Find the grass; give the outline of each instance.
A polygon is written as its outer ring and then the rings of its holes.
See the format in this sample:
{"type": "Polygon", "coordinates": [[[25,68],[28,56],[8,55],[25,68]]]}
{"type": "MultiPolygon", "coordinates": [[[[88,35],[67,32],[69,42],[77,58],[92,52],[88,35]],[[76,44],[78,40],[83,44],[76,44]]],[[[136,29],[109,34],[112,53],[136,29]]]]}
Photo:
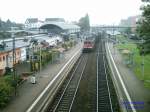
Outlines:
{"type": "Polygon", "coordinates": [[[138,52],[138,50],[136,44],[130,44],[127,43],[123,44],[118,44],[117,47],[119,49],[127,49],[131,51],[138,52]]]}
{"type": "MultiPolygon", "coordinates": [[[[121,44],[123,43],[117,45],[115,46],[119,49],[127,49],[134,53],[133,58],[134,66],[133,70],[136,76],[141,80],[145,79],[144,80],[144,86],[148,88],[150,88],[150,55],[148,55],[144,56],[144,76],[143,78],[142,69],[142,65],[141,67],[142,61],[142,56],[139,55],[139,51],[136,44],[128,43],[121,44]]],[[[122,37],[123,39],[122,40],[125,38],[123,37],[122,37]]],[[[121,38],[121,37],[122,36],[118,37],[121,38]]]]}
{"type": "Polygon", "coordinates": [[[122,35],[116,35],[117,40],[121,42],[127,42],[128,41],[127,37],[126,37],[122,35]]]}

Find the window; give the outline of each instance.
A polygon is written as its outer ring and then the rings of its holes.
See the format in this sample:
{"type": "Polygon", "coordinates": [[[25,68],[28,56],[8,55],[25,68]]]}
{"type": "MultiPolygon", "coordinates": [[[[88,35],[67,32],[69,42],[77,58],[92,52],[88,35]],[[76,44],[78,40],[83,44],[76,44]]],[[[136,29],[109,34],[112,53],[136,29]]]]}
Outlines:
{"type": "Polygon", "coordinates": [[[5,56],[3,56],[3,61],[5,61],[5,56]]]}

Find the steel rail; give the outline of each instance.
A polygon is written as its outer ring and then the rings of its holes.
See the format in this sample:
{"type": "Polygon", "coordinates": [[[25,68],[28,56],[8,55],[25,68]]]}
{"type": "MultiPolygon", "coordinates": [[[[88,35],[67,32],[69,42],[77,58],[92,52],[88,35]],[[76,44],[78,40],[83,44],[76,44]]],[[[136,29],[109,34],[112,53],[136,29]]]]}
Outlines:
{"type": "Polygon", "coordinates": [[[43,91],[36,99],[30,106],[26,111],[27,112],[31,112],[32,110],[37,104],[48,90],[56,80],[60,75],[62,72],[67,66],[68,64],[69,66],[69,64],[75,57],[75,55],[76,57],[79,52],[80,54],[80,50],[78,50],[73,56],[63,67],[57,74],[53,79],[46,87],[43,91]]]}
{"type": "Polygon", "coordinates": [[[79,85],[83,76],[83,74],[85,70],[86,65],[87,65],[87,60],[86,63],[84,66],[84,68],[83,69],[79,80],[77,86],[74,96],[72,102],[70,106],[69,112],[71,112],[72,106],[74,102],[77,92],[77,91],[79,87],[79,85]]]}
{"type": "Polygon", "coordinates": [[[78,67],[81,62],[81,58],[77,65],[69,80],[60,98],[58,102],[53,111],[55,112],[64,94],[68,86],[74,75],[78,67]]]}
{"type": "Polygon", "coordinates": [[[100,109],[99,111],[99,107],[100,107],[102,103],[102,108],[106,109],[105,108],[108,110],[102,110],[102,111],[106,111],[113,112],[112,101],[110,92],[108,80],[106,68],[105,55],[103,46],[102,41],[103,40],[99,40],[99,44],[97,56],[97,112],[101,111],[100,109]],[[103,86],[101,85],[100,87],[101,82],[103,85],[103,86]],[[100,49],[101,51],[103,53],[100,53],[100,49]],[[100,69],[100,66],[104,66],[102,67],[100,69]],[[99,97],[103,98],[104,99],[99,99],[101,98],[99,97]],[[110,108],[107,108],[108,106],[110,108]],[[101,76],[100,74],[101,71],[101,76]],[[100,75],[101,77],[98,76],[100,75]],[[98,93],[101,92],[103,93],[98,93]],[[99,101],[100,100],[100,103],[99,101]],[[106,106],[107,104],[107,107],[106,106]]]}
{"type": "Polygon", "coordinates": [[[97,112],[98,112],[98,73],[99,75],[98,71],[99,65],[98,67],[99,57],[99,53],[100,55],[99,51],[100,47],[100,44],[98,44],[99,46],[98,47],[97,60],[97,110],[96,108],[97,112]]]}
{"type": "MultiPolygon", "coordinates": [[[[85,61],[83,60],[86,58],[82,57],[84,59],[81,60],[80,61],[73,72],[70,79],[69,80],[69,81],[66,86],[58,102],[53,111],[54,112],[56,112],[59,106],[60,105],[63,98],[66,92],[66,91],[70,85],[69,84],[71,83],[71,79],[72,80],[75,73],[79,67],[79,65],[80,65],[82,61],[85,61]]],[[[73,96],[73,98],[70,105],[69,110],[71,110],[72,105],[74,101],[75,96],[79,85],[79,83],[81,79],[81,77],[84,71],[87,61],[86,62],[83,69],[82,70],[79,80],[77,86],[75,90],[75,92],[73,96]]]]}
{"type": "MultiPolygon", "coordinates": [[[[111,95],[110,91],[108,78],[106,68],[106,64],[104,54],[103,56],[103,60],[105,71],[106,78],[107,86],[109,97],[110,104],[111,108],[111,112],[113,112],[112,102],[111,95]]],[[[104,53],[104,48],[103,51],[104,53]]]]}

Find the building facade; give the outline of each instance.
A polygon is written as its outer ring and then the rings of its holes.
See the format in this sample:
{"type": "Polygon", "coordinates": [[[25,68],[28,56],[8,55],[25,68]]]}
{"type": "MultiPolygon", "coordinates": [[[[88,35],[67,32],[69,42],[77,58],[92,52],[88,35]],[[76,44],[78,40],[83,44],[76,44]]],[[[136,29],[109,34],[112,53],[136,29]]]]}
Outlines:
{"type": "Polygon", "coordinates": [[[137,24],[136,24],[138,21],[140,17],[141,16],[131,16],[126,19],[122,19],[120,22],[120,26],[123,26],[132,27],[131,30],[133,32],[135,32],[137,24]]]}
{"type": "Polygon", "coordinates": [[[0,75],[3,75],[5,72],[6,62],[7,52],[0,52],[0,75]]]}
{"type": "Polygon", "coordinates": [[[43,22],[39,20],[37,19],[39,18],[28,18],[27,20],[26,18],[25,25],[25,29],[30,30],[36,30],[37,29],[41,26],[43,22]]]}
{"type": "Polygon", "coordinates": [[[5,72],[6,67],[11,68],[13,67],[13,64],[17,64],[20,60],[21,62],[21,49],[20,48],[16,48],[15,51],[14,63],[13,60],[13,51],[6,51],[0,52],[0,76],[4,74],[5,72]]]}

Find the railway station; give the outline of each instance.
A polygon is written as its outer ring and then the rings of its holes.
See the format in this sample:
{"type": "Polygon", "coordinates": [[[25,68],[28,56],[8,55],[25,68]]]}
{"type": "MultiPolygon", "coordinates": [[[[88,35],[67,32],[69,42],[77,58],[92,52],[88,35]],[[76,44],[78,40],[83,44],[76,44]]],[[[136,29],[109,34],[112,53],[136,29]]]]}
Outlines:
{"type": "MultiPolygon", "coordinates": [[[[64,60],[56,64],[51,64],[45,69],[40,72],[35,74],[36,78],[36,84],[32,85],[30,82],[30,79],[24,82],[24,84],[19,87],[18,92],[17,98],[10,103],[7,108],[6,108],[1,112],[9,112],[13,109],[17,112],[25,111],[28,112],[58,112],[56,111],[68,112],[72,111],[73,112],[80,111],[81,107],[87,111],[94,111],[101,112],[101,110],[108,112],[113,112],[128,111],[128,110],[136,112],[135,106],[132,106],[136,104],[131,104],[131,99],[130,93],[133,96],[141,89],[135,89],[134,87],[135,92],[131,93],[128,92],[127,88],[132,89],[135,85],[141,85],[138,81],[132,84],[132,83],[127,87],[126,81],[134,80],[131,78],[135,78],[129,70],[121,62],[121,57],[118,52],[116,48],[113,47],[113,41],[105,34],[101,30],[96,34],[95,34],[89,38],[86,37],[83,42],[79,40],[76,46],[65,52],[64,56],[65,56],[64,60]],[[130,74],[133,76],[127,80],[123,79],[130,74]],[[82,98],[84,98],[84,102],[80,102],[82,98]],[[20,103],[24,102],[23,105],[20,103]],[[88,107],[85,106],[88,105],[88,107]]],[[[146,105],[141,100],[139,108],[144,108],[143,105],[146,105]]],[[[146,110],[150,108],[145,108],[146,110]]]]}
{"type": "MultiPolygon", "coordinates": [[[[81,0],[71,1],[65,0],[57,2],[53,1],[49,2],[48,0],[29,1],[23,0],[21,4],[18,0],[15,0],[11,5],[12,10],[6,11],[4,7],[0,7],[0,11],[3,17],[5,18],[9,17],[7,21],[0,19],[0,112],[150,112],[150,68],[149,70],[150,62],[150,30],[149,26],[150,22],[150,8],[149,1],[143,0],[141,2],[125,0],[120,2],[119,0],[110,1],[106,0],[106,2],[97,0],[91,1],[81,0]],[[13,20],[17,19],[24,22],[18,23],[10,21],[9,18],[13,20]],[[10,15],[7,15],[8,12],[13,15],[13,19],[10,15]],[[144,6],[141,11],[140,10],[140,6],[144,6]],[[18,16],[18,7],[20,11],[18,16]]],[[[8,6],[4,1],[2,4],[8,6]]]]}

